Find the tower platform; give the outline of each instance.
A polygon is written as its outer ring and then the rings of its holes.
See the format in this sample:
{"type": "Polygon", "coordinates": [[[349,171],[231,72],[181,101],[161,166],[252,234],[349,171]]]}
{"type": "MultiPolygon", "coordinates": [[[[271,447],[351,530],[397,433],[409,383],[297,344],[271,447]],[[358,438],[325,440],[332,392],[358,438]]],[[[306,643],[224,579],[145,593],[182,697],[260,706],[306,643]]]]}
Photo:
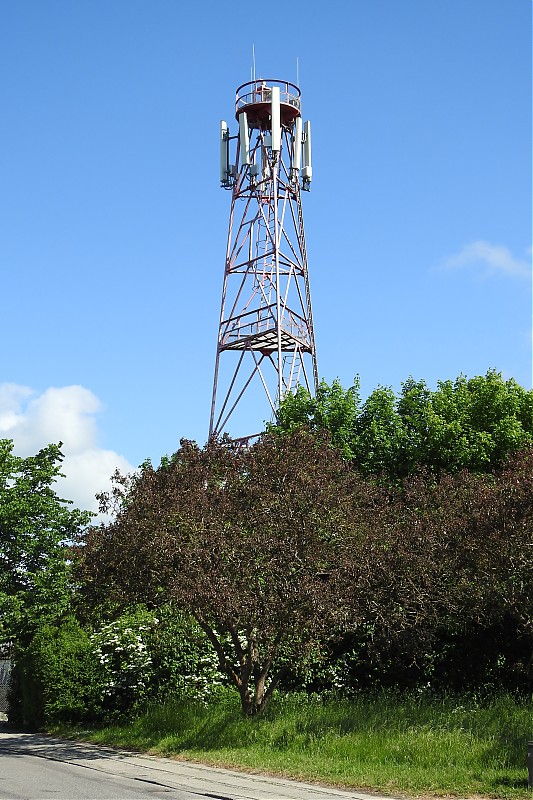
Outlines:
{"type": "Polygon", "coordinates": [[[236,109],[235,116],[238,121],[241,113],[246,112],[249,128],[266,131],[270,130],[271,120],[272,87],[276,86],[280,88],[280,122],[286,127],[291,126],[295,119],[301,115],[300,89],[291,83],[273,79],[259,79],[241,85],[236,91],[236,109]]]}

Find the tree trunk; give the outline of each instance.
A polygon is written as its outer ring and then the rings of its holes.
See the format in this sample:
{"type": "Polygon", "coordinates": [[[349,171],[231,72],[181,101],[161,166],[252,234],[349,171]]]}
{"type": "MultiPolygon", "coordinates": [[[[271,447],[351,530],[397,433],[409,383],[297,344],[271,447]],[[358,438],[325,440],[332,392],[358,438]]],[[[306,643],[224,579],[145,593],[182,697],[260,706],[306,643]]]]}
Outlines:
{"type": "Polygon", "coordinates": [[[283,666],[274,675],[267,689],[265,691],[265,684],[268,671],[266,670],[259,676],[256,682],[254,693],[250,692],[248,680],[246,685],[241,685],[239,689],[241,700],[241,707],[243,716],[250,717],[263,714],[270,700],[275,689],[283,678],[289,671],[289,666],[283,666]]]}

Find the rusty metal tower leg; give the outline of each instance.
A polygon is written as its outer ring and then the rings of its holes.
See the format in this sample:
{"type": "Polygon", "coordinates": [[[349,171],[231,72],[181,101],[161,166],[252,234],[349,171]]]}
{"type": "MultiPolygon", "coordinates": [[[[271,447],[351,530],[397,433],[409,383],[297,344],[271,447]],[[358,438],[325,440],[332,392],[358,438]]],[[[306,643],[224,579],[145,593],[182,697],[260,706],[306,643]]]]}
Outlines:
{"type": "Polygon", "coordinates": [[[225,122],[221,122],[220,143],[221,184],[232,192],[211,411],[210,437],[227,432],[234,438],[257,435],[267,416],[275,417],[281,399],[300,385],[315,393],[318,383],[318,375],[301,199],[301,191],[309,189],[312,175],[310,125],[301,121],[300,90],[292,84],[280,80],[258,79],[239,87],[236,96],[236,118],[239,124],[239,133],[232,137],[225,122]],[[239,429],[239,415],[246,403],[253,409],[255,432],[239,429]],[[255,385],[265,402],[262,412],[255,385]]]}

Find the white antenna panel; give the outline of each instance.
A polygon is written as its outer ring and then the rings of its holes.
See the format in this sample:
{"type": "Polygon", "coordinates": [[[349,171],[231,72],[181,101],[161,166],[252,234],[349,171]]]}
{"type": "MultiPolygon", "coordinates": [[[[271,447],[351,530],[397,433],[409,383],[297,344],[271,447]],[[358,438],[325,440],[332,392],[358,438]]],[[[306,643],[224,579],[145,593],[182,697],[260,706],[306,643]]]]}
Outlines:
{"type": "Polygon", "coordinates": [[[223,184],[228,178],[229,166],[228,137],[229,133],[227,123],[221,119],[220,126],[220,180],[223,184]]]}
{"type": "Polygon", "coordinates": [[[281,148],[281,136],[280,113],[280,90],[279,86],[273,86],[271,90],[271,122],[272,148],[273,152],[280,152],[281,148]]]}
{"type": "Polygon", "coordinates": [[[304,124],[303,154],[303,167],[311,169],[312,165],[311,156],[311,128],[310,121],[306,121],[304,124]]]}
{"type": "Polygon", "coordinates": [[[240,143],[241,165],[250,165],[250,153],[249,132],[246,112],[241,112],[239,116],[239,135],[240,143]]]}
{"type": "Polygon", "coordinates": [[[295,121],[294,140],[293,158],[292,167],[299,172],[301,168],[302,140],[302,120],[301,116],[297,116],[295,121]]]}

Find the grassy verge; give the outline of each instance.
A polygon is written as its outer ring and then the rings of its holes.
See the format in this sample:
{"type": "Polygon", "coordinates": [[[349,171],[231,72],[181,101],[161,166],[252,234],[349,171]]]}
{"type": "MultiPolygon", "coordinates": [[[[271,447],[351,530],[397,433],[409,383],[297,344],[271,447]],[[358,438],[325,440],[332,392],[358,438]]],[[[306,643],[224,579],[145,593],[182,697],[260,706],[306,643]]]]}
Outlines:
{"type": "Polygon", "coordinates": [[[361,696],[348,701],[310,699],[296,695],[277,698],[263,719],[242,720],[235,701],[217,703],[208,707],[189,702],[155,706],[127,725],[76,733],[86,740],[213,764],[269,772],[303,780],[318,781],[339,786],[373,789],[389,793],[514,798],[528,798],[526,756],[528,739],[533,738],[531,703],[502,696],[485,705],[470,700],[434,699],[383,694],[373,697],[361,696]]]}

